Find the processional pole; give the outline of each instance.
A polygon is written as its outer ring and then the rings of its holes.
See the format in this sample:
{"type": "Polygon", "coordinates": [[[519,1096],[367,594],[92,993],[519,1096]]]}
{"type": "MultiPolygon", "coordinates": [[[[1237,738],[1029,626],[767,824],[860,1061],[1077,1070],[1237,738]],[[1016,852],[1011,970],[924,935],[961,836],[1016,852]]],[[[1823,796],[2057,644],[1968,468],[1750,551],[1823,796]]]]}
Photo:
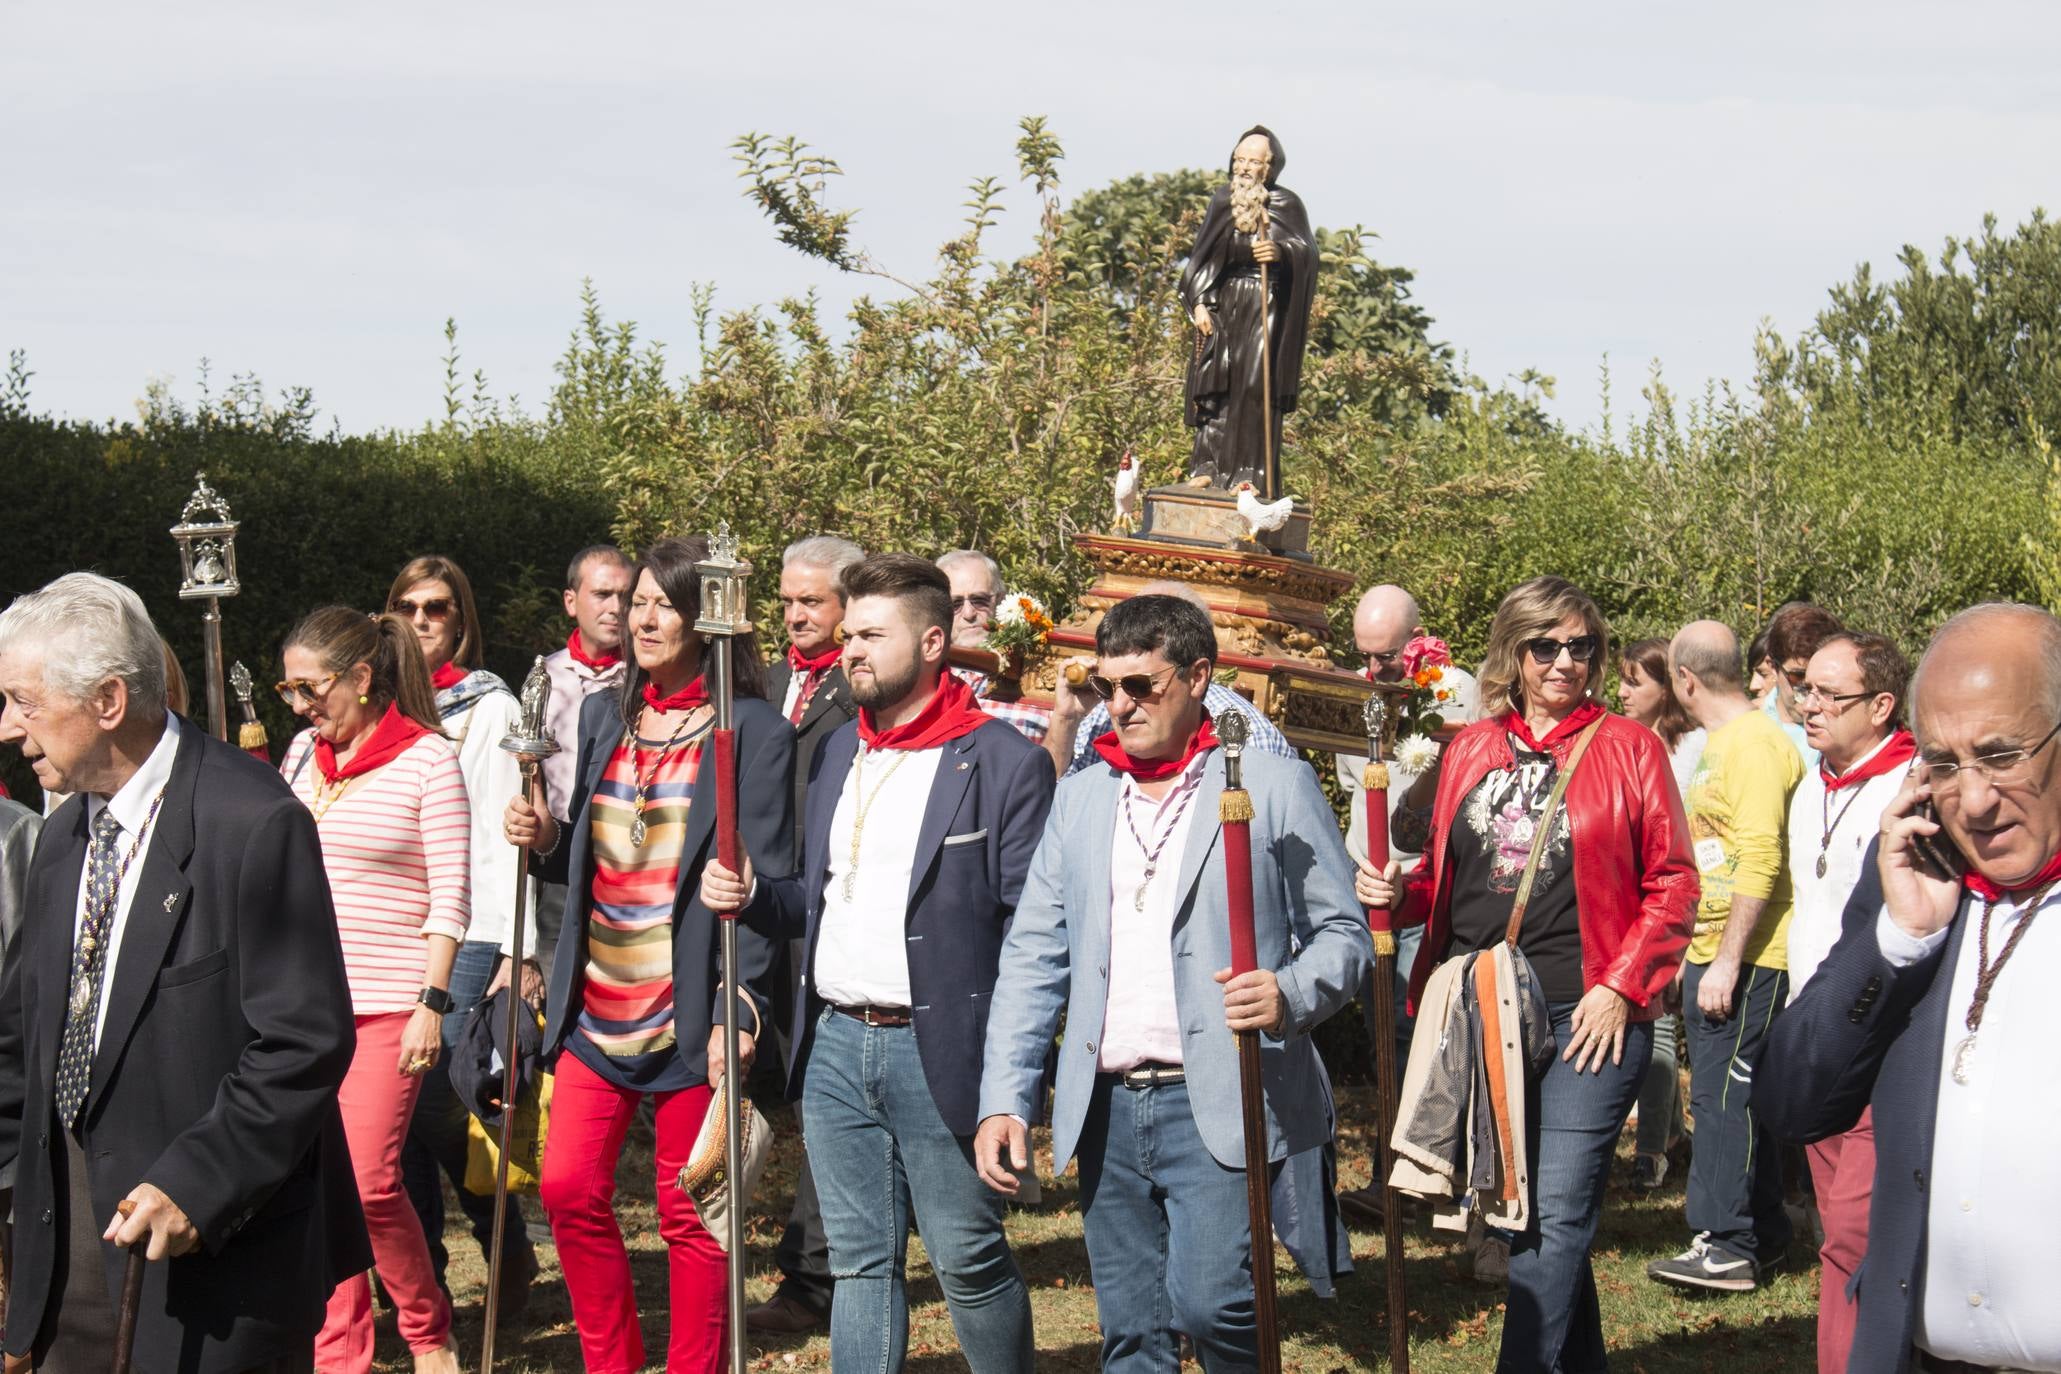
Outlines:
{"type": "Polygon", "coordinates": [[[225,500],[206,483],[203,471],[196,474],[196,488],[185,505],[180,522],[169,530],[179,547],[183,575],[178,597],[183,600],[204,600],[204,682],[211,734],[225,741],[229,738],[219,602],[240,592],[235,555],[235,536],[239,526],[225,500]],[[196,522],[195,516],[213,516],[196,522]]]}
{"type": "MultiPolygon", "coordinates": [[[[737,556],[737,542],[725,520],[710,539],[708,557],[695,565],[700,587],[700,612],[693,628],[703,641],[703,669],[715,715],[712,739],[716,768],[716,848],[718,861],[733,874],[741,871],[737,824],[736,770],[732,668],[735,638],[753,630],[747,613],[747,582],[753,567],[737,556]]],[[[742,1085],[739,1081],[739,997],[737,911],[719,912],[721,970],[725,1000],[723,1082],[714,1085],[722,1095],[725,1118],[725,1170],[731,1192],[731,1204],[727,1209],[727,1288],[730,1374],[744,1374],[746,1363],[744,1308],[744,1233],[742,1085]]]]}
{"type": "MultiPolygon", "coordinates": [[[[1274,1238],[1271,1217],[1271,1169],[1258,1031],[1236,1031],[1240,1077],[1247,1195],[1260,1374],[1280,1374],[1280,1343],[1273,1258],[1274,1238]]],[[[1251,796],[1242,786],[1242,755],[1250,730],[1244,715],[1227,711],[1216,725],[1225,751],[1226,787],[1218,803],[1226,880],[1232,977],[1257,969],[1257,944],[1254,914],[1250,825],[1254,812],[1251,796]]]]}
{"type": "MultiPolygon", "coordinates": [[[[481,1374],[492,1374],[509,1197],[509,1181],[519,1087],[519,1017],[528,1010],[520,991],[530,877],[528,848],[516,846],[517,877],[506,1006],[503,1079],[494,1201],[495,1206],[484,1321],[481,1374]]],[[[562,749],[547,724],[550,683],[543,656],[537,656],[520,692],[521,711],[516,727],[498,743],[500,748],[518,758],[523,798],[534,805],[542,800],[536,789],[540,763],[562,749]]]]}
{"type": "MultiPolygon", "coordinates": [[[[1388,907],[1366,909],[1375,957],[1371,976],[1374,1050],[1379,1100],[1374,1164],[1375,1186],[1381,1197],[1390,1364],[1396,1374],[1409,1374],[1406,1291],[1400,1195],[1389,1185],[1393,1164],[1391,1136],[1398,1097],[1395,1033],[1394,983],[1397,958],[1393,903],[1388,907]]],[[[1387,747],[1388,704],[1378,687],[1365,701],[1363,711],[1368,760],[1362,778],[1366,815],[1368,861],[1378,871],[1384,871],[1390,861],[1387,747]]]]}

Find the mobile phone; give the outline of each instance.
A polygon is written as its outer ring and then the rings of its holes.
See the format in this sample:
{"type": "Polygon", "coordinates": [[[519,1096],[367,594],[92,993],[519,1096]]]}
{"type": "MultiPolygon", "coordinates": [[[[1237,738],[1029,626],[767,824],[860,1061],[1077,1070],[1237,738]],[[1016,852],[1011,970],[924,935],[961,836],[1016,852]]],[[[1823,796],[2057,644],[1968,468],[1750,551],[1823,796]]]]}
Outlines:
{"type": "MultiPolygon", "coordinates": [[[[1913,833],[1910,837],[1910,847],[1915,866],[1921,871],[1942,881],[1958,882],[1969,867],[1965,859],[1943,827],[1936,834],[1928,835],[1913,833]]],[[[1934,804],[1927,799],[1913,809],[1912,813],[1938,825],[1939,819],[1934,804]]]]}

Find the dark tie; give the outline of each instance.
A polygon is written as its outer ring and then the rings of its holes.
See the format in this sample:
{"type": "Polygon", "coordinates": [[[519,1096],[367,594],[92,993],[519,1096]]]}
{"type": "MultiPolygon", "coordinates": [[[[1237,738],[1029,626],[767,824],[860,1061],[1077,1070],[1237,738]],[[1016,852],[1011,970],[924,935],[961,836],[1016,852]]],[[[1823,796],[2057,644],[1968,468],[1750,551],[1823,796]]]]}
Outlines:
{"type": "Polygon", "coordinates": [[[830,670],[826,669],[811,669],[805,676],[790,714],[790,723],[798,725],[815,693],[830,670]]]}
{"type": "Polygon", "coordinates": [[[123,829],[109,809],[103,807],[93,822],[87,867],[87,893],[85,911],[71,965],[67,1014],[61,1043],[55,1092],[59,1123],[67,1129],[72,1128],[89,1089],[97,1019],[107,963],[107,944],[116,907],[120,874],[115,847],[123,829]]]}

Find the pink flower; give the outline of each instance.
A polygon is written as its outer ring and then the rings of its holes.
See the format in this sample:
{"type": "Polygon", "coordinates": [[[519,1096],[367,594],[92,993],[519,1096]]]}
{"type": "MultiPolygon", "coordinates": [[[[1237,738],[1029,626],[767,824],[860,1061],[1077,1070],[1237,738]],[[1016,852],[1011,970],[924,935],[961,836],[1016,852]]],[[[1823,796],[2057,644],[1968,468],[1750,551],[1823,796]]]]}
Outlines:
{"type": "Polygon", "coordinates": [[[1414,678],[1421,669],[1448,666],[1452,662],[1449,648],[1445,641],[1431,636],[1417,636],[1409,641],[1403,649],[1400,661],[1405,677],[1414,678]]]}

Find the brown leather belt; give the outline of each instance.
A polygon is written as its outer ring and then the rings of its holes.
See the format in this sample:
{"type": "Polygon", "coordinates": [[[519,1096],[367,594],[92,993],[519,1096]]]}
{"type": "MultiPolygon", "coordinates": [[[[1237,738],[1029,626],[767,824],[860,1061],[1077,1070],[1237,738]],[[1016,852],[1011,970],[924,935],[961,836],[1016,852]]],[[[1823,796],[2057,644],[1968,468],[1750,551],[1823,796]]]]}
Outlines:
{"type": "Polygon", "coordinates": [[[906,1007],[886,1007],[870,1005],[850,1006],[829,1003],[833,1011],[861,1022],[867,1026],[896,1028],[911,1026],[913,1017],[910,1009],[906,1007]]]}

